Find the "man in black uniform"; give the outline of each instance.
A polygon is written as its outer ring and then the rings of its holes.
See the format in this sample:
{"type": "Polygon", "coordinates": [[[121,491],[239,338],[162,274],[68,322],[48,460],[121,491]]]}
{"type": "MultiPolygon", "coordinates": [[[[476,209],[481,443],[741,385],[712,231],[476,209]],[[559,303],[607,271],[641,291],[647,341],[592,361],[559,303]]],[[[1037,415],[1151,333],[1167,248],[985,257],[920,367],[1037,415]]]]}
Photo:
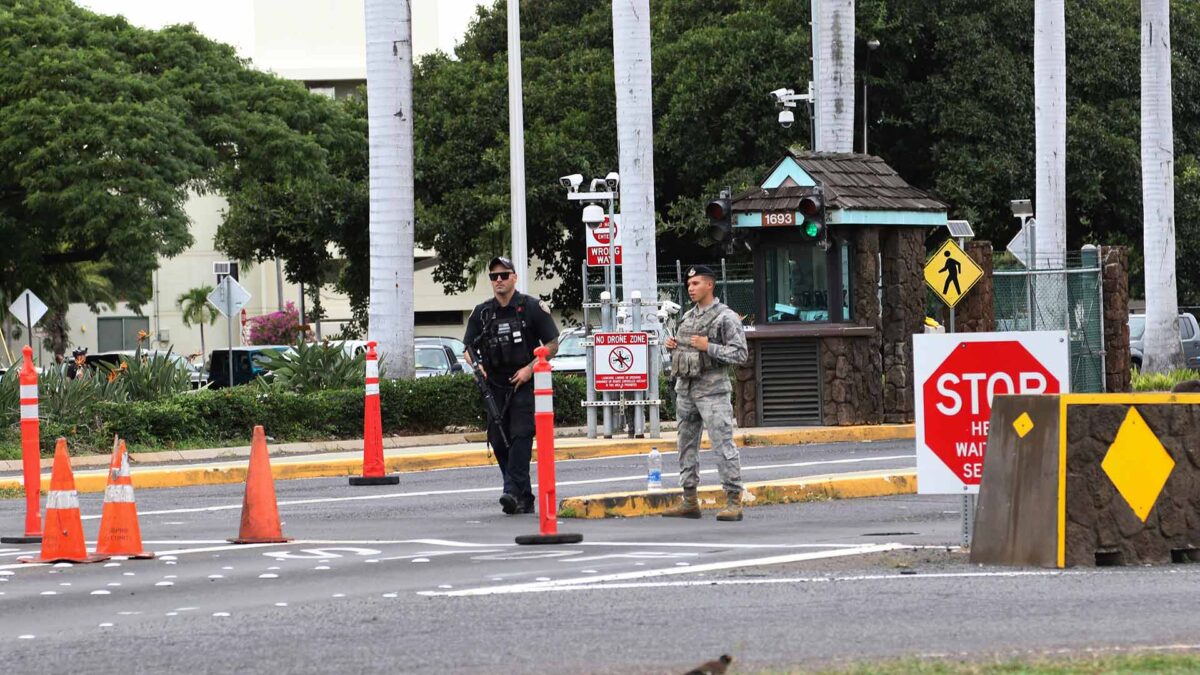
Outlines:
{"type": "Polygon", "coordinates": [[[494,450],[503,478],[503,493],[499,500],[505,514],[533,513],[535,500],[529,476],[534,429],[533,365],[536,361],[533,351],[538,344],[546,345],[552,358],[557,351],[559,333],[546,303],[537,298],[516,292],[516,274],[512,262],[506,257],[496,257],[489,263],[489,276],[495,298],[476,306],[469,317],[464,342],[474,350],[480,359],[491,391],[501,412],[501,420],[489,420],[488,438],[494,450]],[[508,442],[500,434],[498,424],[503,426],[508,442]]]}

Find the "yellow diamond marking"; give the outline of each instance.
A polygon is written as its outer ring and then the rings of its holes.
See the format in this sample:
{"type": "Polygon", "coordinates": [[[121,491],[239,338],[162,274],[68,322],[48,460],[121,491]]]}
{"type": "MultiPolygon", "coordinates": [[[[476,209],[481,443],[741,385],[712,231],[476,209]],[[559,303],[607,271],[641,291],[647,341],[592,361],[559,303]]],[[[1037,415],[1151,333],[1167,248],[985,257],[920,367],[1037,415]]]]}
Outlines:
{"type": "Polygon", "coordinates": [[[1137,516],[1145,522],[1175,465],[1174,461],[1137,410],[1131,406],[1120,428],[1102,463],[1102,468],[1137,516]]]}
{"type": "Polygon", "coordinates": [[[1013,423],[1013,427],[1019,437],[1023,439],[1034,427],[1034,423],[1027,412],[1017,418],[1013,423]]]}

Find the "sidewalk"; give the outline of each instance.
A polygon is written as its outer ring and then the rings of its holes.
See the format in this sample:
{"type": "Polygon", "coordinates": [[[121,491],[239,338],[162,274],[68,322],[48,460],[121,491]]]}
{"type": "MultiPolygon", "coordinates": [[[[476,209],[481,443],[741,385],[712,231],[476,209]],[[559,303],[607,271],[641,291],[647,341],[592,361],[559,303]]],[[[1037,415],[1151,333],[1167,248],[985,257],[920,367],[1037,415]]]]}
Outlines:
{"type": "MultiPolygon", "coordinates": [[[[134,485],[138,488],[160,488],[244,482],[250,446],[131,454],[134,485]]],[[[495,463],[479,433],[384,438],[385,462],[388,473],[482,466],[495,463]]],[[[271,445],[272,471],[276,480],[360,475],[362,459],[362,439],[356,440],[271,445]]],[[[880,425],[852,427],[787,427],[739,429],[734,438],[739,446],[751,446],[899,440],[914,439],[913,425],[880,425]]],[[[555,455],[558,460],[644,454],[652,448],[673,449],[677,440],[675,431],[664,431],[660,439],[562,437],[580,429],[562,429],[555,441],[555,455]]],[[[102,492],[107,482],[108,455],[72,457],[77,492],[102,492]]],[[[15,488],[23,485],[20,461],[0,461],[0,488],[15,488]]],[[[48,489],[51,459],[42,459],[42,490],[48,489]]]]}

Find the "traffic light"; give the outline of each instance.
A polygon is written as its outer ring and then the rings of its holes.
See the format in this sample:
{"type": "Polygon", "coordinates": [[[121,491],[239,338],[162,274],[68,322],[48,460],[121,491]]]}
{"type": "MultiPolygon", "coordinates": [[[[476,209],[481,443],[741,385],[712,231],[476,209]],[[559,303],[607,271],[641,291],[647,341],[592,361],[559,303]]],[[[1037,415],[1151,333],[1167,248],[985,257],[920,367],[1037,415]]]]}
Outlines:
{"type": "Polygon", "coordinates": [[[802,198],[799,205],[799,210],[804,219],[801,228],[802,232],[807,239],[818,241],[824,239],[826,233],[825,218],[825,208],[823,196],[818,192],[802,198]]]}
{"type": "Polygon", "coordinates": [[[709,235],[715,242],[721,242],[729,238],[732,231],[732,205],[729,193],[723,191],[718,199],[710,201],[706,207],[706,214],[710,221],[709,235]]]}

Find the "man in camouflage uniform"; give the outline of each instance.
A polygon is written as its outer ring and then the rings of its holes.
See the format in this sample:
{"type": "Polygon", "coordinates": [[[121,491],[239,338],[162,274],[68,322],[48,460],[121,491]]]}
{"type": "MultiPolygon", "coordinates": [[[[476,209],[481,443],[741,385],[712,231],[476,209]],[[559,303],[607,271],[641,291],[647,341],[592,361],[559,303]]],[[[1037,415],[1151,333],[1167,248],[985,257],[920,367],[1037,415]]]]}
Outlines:
{"type": "Polygon", "coordinates": [[[673,372],[678,378],[676,382],[680,484],[683,489],[682,503],[662,513],[668,517],[701,518],[697,492],[699,478],[698,455],[702,431],[707,428],[727,501],[726,507],[716,515],[720,521],[742,521],[741,497],[742,493],[739,452],[733,441],[733,414],[728,366],[744,364],[748,358],[748,349],[743,328],[737,314],[714,297],[715,274],[711,268],[696,265],[688,270],[687,285],[689,296],[695,305],[681,319],[676,336],[666,339],[666,347],[671,350],[673,372]]]}

